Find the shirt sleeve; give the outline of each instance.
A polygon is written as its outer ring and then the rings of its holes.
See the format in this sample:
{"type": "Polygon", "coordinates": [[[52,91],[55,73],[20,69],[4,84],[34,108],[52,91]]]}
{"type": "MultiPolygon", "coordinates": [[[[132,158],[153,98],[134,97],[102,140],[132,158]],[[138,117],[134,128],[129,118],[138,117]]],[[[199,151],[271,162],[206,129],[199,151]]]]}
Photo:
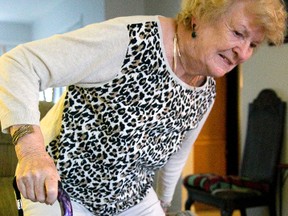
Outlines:
{"type": "Polygon", "coordinates": [[[160,169],[158,174],[156,191],[160,200],[165,203],[169,203],[172,201],[176,185],[181,175],[183,168],[190,153],[191,149],[199,134],[213,106],[213,103],[207,111],[200,122],[197,128],[188,132],[184,141],[183,141],[181,149],[175,154],[173,155],[164,167],[160,169]]]}
{"type": "Polygon", "coordinates": [[[56,35],[47,39],[40,40],[21,45],[7,53],[0,58],[0,117],[2,129],[4,131],[10,126],[16,124],[34,124],[39,125],[40,114],[38,110],[39,96],[39,91],[52,87],[65,86],[75,84],[85,86],[92,86],[98,83],[106,81],[116,76],[120,71],[122,63],[126,53],[129,37],[125,22],[115,19],[100,23],[94,24],[72,32],[60,35],[56,35]]]}

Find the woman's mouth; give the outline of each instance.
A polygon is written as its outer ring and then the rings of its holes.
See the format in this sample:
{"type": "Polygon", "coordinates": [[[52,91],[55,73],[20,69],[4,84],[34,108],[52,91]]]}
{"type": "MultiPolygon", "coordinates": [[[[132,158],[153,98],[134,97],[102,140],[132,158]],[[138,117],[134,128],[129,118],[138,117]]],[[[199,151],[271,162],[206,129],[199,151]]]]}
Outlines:
{"type": "Polygon", "coordinates": [[[230,66],[234,64],[232,63],[234,62],[230,61],[230,59],[229,59],[225,56],[223,54],[219,54],[222,59],[223,59],[226,64],[230,66]]]}

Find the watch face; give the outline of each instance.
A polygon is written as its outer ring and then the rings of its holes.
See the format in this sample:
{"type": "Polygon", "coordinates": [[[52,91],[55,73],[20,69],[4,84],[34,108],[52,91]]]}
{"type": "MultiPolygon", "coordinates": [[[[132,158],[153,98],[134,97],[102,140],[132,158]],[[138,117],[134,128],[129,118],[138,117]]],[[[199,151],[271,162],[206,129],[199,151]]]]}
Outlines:
{"type": "Polygon", "coordinates": [[[62,209],[62,215],[65,216],[73,216],[73,211],[72,206],[69,195],[66,192],[62,187],[62,185],[60,181],[58,183],[58,198],[57,198],[59,202],[62,209]]]}

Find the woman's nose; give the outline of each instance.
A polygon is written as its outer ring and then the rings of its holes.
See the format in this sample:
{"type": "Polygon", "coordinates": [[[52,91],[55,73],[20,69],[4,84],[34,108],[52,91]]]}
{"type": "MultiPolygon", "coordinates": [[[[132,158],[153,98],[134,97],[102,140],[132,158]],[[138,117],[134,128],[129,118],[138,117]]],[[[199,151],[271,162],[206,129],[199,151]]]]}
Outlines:
{"type": "Polygon", "coordinates": [[[241,45],[237,46],[233,49],[234,54],[235,53],[237,60],[241,63],[245,62],[246,61],[252,56],[253,52],[253,48],[251,46],[250,42],[247,42],[243,43],[241,45]]]}

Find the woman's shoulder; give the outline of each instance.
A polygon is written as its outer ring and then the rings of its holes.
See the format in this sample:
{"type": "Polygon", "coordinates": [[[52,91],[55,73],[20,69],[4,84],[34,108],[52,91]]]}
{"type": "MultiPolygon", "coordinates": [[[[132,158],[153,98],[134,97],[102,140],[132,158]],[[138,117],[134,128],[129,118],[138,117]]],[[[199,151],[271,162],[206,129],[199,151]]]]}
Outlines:
{"type": "Polygon", "coordinates": [[[105,21],[107,23],[124,24],[124,25],[140,23],[151,22],[158,22],[163,19],[164,19],[164,17],[156,15],[149,15],[151,16],[145,15],[147,16],[143,15],[142,16],[138,15],[140,16],[125,16],[113,18],[109,19],[105,21]]]}
{"type": "Polygon", "coordinates": [[[99,30],[105,31],[106,30],[110,32],[116,31],[118,32],[120,31],[124,33],[126,32],[127,28],[128,25],[151,22],[155,22],[160,23],[159,18],[159,16],[124,16],[120,17],[117,17],[105,20],[105,21],[93,23],[88,25],[84,28],[83,27],[84,31],[95,31],[96,28],[98,30],[95,32],[99,32],[99,30]]]}
{"type": "Polygon", "coordinates": [[[116,30],[126,32],[127,28],[128,25],[144,23],[151,22],[156,22],[157,24],[156,26],[166,29],[167,26],[171,26],[171,24],[173,20],[174,19],[156,15],[144,16],[145,15],[141,16],[127,16],[117,17],[105,20],[105,21],[93,23],[94,24],[87,25],[84,31],[89,30],[89,29],[93,31],[93,30],[97,29],[97,33],[99,29],[103,30],[107,30],[111,32],[112,30],[116,30]]]}

